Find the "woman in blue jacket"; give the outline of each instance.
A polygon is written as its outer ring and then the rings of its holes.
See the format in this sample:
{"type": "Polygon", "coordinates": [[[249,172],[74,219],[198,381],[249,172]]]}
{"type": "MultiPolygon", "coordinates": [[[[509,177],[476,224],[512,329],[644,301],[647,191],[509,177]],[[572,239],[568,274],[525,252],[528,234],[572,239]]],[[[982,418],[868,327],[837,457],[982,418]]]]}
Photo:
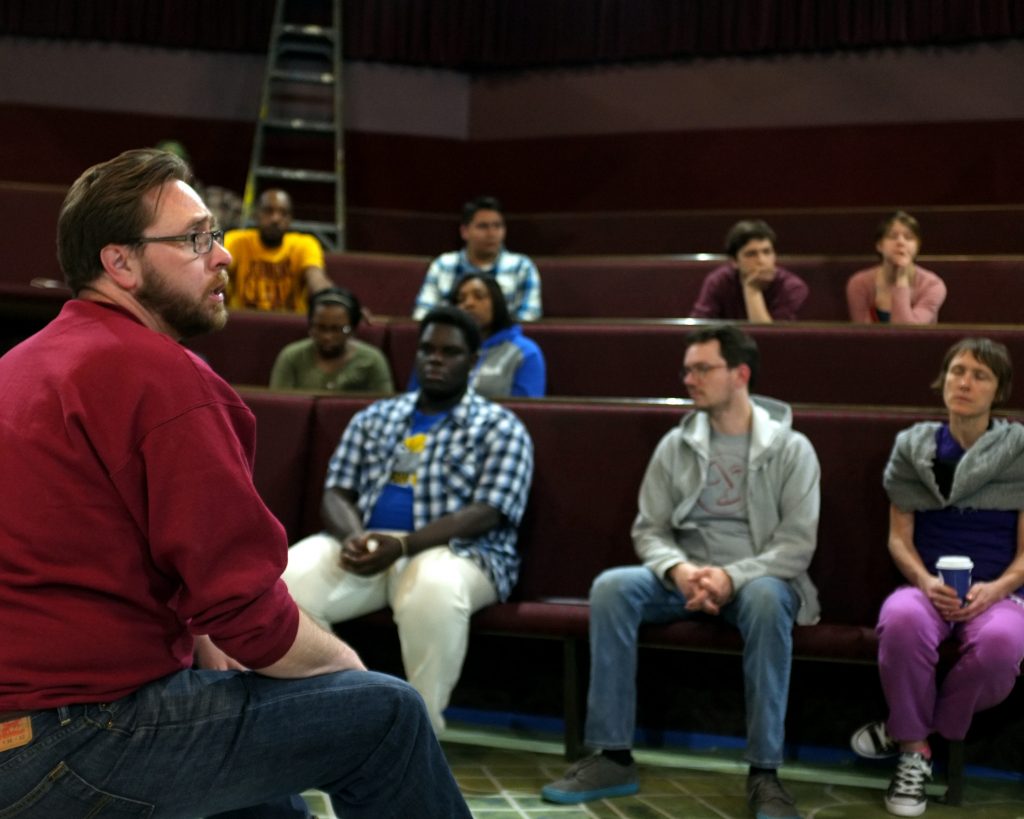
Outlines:
{"type": "MultiPolygon", "coordinates": [[[[520,325],[513,323],[502,291],[496,280],[488,273],[470,272],[459,279],[448,297],[449,302],[468,313],[479,326],[483,340],[478,363],[471,377],[471,384],[478,393],[488,398],[517,397],[543,397],[546,392],[546,366],[542,352],[536,343],[523,335],[520,325]]],[[[409,385],[410,390],[419,388],[414,374],[409,385]]]]}

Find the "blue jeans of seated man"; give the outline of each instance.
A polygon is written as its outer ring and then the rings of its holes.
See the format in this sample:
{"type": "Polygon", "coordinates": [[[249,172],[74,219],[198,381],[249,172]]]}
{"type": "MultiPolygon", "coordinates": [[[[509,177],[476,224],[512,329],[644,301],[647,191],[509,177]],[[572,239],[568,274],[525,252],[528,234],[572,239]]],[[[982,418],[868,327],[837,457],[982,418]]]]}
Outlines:
{"type": "Polygon", "coordinates": [[[205,817],[205,819],[308,819],[311,815],[303,799],[298,795],[293,795],[288,798],[262,804],[228,811],[205,817]]]}
{"type": "Polygon", "coordinates": [[[290,795],[314,787],[329,793],[339,817],[366,819],[421,817],[470,817],[443,755],[419,695],[402,680],[372,672],[350,671],[302,679],[278,680],[247,672],[183,671],[151,683],[127,697],[108,704],[74,705],[32,714],[33,740],[22,747],[0,752],[0,816],[9,819],[97,817],[101,819],[193,819],[255,805],[241,816],[269,816],[270,802],[283,809],[290,795]]]}
{"type": "MultiPolygon", "coordinates": [[[[607,570],[596,578],[590,592],[590,628],[591,666],[585,734],[586,745],[598,749],[624,749],[632,747],[635,732],[637,644],[640,623],[665,623],[696,616],[685,609],[685,597],[676,590],[666,588],[647,567],[631,566],[607,570]]],[[[747,583],[719,615],[740,630],[744,643],[743,661],[747,733],[746,759],[754,766],[777,769],[783,760],[784,730],[792,653],[792,629],[800,600],[787,581],[766,576],[747,583]]]]}

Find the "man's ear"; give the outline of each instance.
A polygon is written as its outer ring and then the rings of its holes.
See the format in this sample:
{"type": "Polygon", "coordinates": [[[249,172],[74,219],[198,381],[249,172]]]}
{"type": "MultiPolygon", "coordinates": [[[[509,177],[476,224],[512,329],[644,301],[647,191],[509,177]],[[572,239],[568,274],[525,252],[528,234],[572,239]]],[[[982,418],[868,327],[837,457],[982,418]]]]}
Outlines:
{"type": "Polygon", "coordinates": [[[735,372],[739,375],[744,385],[748,387],[751,375],[751,370],[749,365],[745,363],[741,363],[735,368],[735,372]]]}
{"type": "Polygon", "coordinates": [[[460,224],[460,235],[463,242],[466,242],[468,238],[468,233],[469,227],[468,225],[460,224]]]}
{"type": "Polygon", "coordinates": [[[123,244],[108,244],[100,250],[100,260],[104,271],[114,282],[119,288],[129,291],[133,290],[139,285],[139,265],[131,246],[123,244]]]}

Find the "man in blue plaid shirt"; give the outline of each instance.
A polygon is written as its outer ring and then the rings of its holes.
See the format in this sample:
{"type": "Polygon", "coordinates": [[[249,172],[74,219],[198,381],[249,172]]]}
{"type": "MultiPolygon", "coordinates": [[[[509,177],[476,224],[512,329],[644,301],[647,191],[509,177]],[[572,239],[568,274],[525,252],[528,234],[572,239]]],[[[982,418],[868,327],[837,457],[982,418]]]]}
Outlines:
{"type": "Polygon", "coordinates": [[[534,263],[528,256],[508,251],[504,247],[506,228],[502,207],[496,198],[484,196],[467,202],[463,207],[460,230],[465,246],[462,250],[441,254],[431,263],[415,303],[413,318],[421,319],[433,306],[453,301],[452,292],[457,282],[468,273],[489,273],[498,283],[506,300],[510,316],[515,322],[532,321],[540,318],[542,313],[540,276],[534,263]]]}
{"type": "Polygon", "coordinates": [[[352,418],[329,464],[323,503],[324,532],[304,539],[291,548],[284,578],[298,605],[324,624],[339,622],[391,605],[398,628],[406,676],[423,697],[436,731],[445,727],[442,714],[459,675],[468,644],[469,617],[476,610],[507,597],[518,576],[517,527],[524,512],[533,470],[533,444],[525,428],[512,412],[477,395],[468,384],[481,342],[478,327],[468,314],[451,306],[431,310],[422,321],[415,365],[421,390],[372,404],[352,418]]]}

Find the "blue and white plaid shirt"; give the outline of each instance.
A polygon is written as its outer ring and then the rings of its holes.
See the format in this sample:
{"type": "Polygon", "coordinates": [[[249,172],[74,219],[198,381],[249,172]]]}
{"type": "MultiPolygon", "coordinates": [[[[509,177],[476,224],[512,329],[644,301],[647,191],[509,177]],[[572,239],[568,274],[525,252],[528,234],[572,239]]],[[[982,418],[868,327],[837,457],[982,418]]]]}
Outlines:
{"type": "MultiPolygon", "coordinates": [[[[516,550],[517,528],[525,509],[533,472],[533,444],[524,426],[512,412],[485,399],[469,388],[459,403],[431,431],[417,471],[413,494],[413,519],[416,530],[442,516],[456,512],[473,502],[483,502],[504,515],[500,524],[476,538],[453,538],[449,546],[455,553],[473,560],[488,574],[502,600],[507,598],[518,576],[520,559],[516,550]]],[[[328,467],[325,490],[340,489],[356,492],[359,513],[365,525],[390,478],[399,444],[408,433],[419,393],[415,392],[376,402],[355,415],[345,431],[328,467]]]]}
{"type": "Polygon", "coordinates": [[[457,252],[451,252],[440,255],[431,263],[416,301],[413,317],[420,320],[431,308],[445,303],[458,279],[470,272],[486,272],[494,276],[506,299],[509,315],[516,321],[532,321],[540,318],[542,313],[540,276],[534,263],[526,255],[501,250],[493,266],[485,271],[470,263],[464,249],[457,252]]]}

